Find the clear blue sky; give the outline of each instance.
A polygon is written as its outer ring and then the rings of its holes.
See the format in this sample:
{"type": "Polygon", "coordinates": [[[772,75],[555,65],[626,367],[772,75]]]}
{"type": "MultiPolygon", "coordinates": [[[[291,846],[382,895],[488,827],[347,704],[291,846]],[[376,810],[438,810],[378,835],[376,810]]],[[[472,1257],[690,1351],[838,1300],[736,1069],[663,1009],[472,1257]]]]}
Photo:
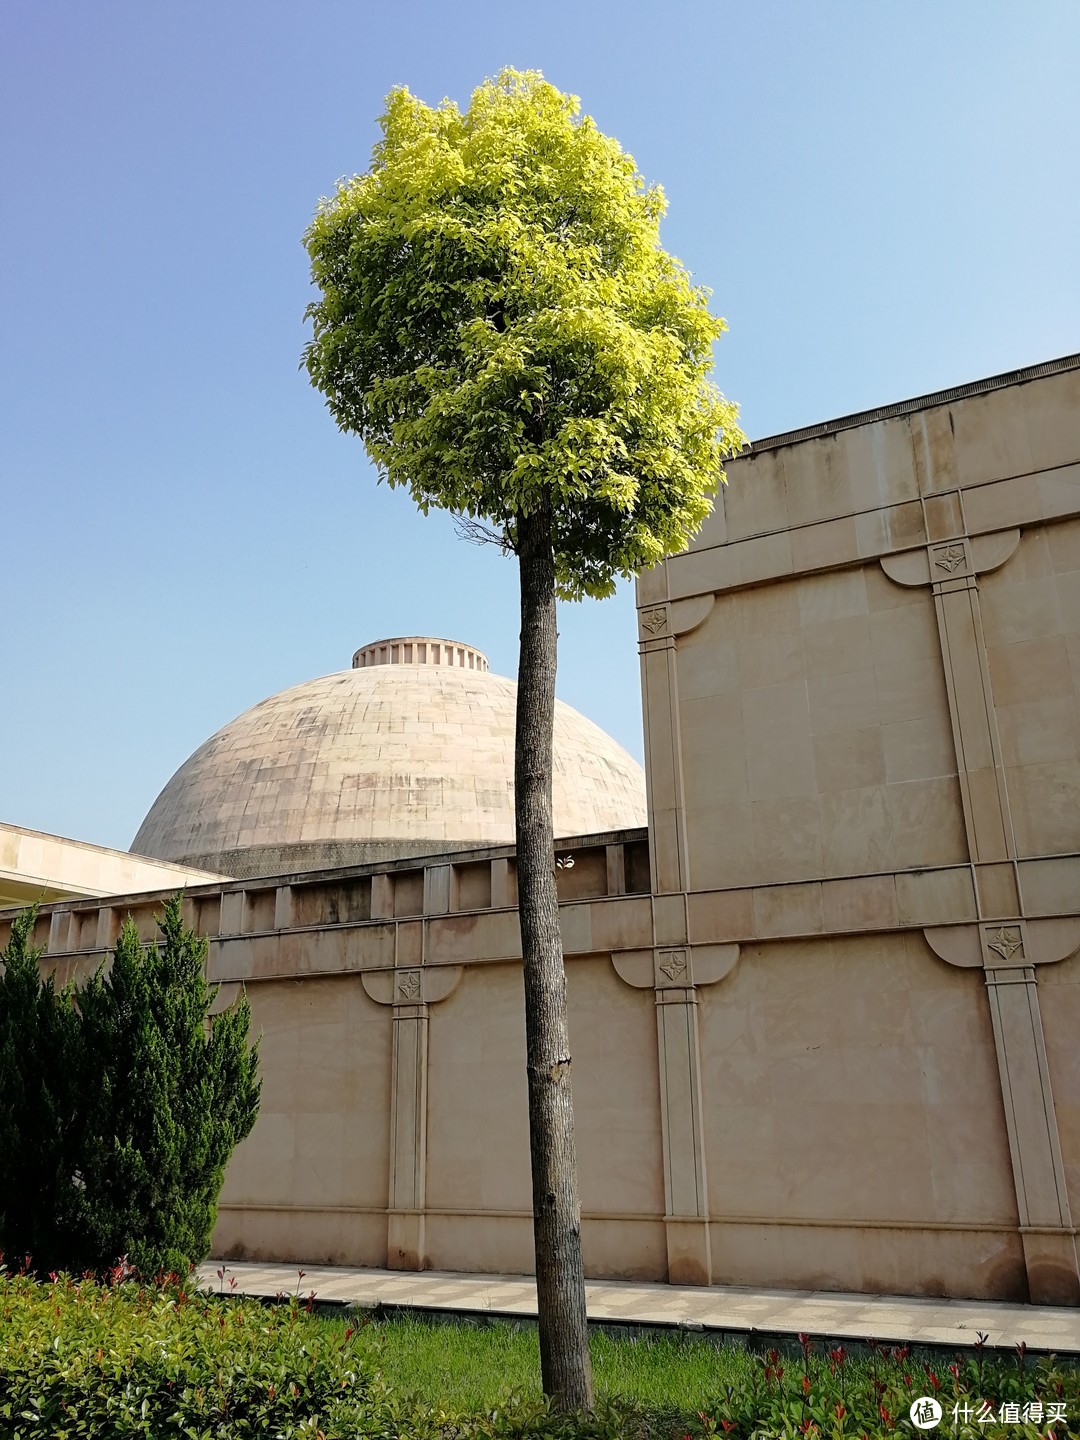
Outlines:
{"type": "MultiPolygon", "coordinates": [[[[458,99],[503,65],[540,69],[614,135],[670,197],[663,241],[710,288],[731,329],[717,349],[717,378],[756,437],[1058,356],[1080,348],[1080,7],[1072,0],[710,0],[662,5],[633,0],[348,3],[344,0],[38,0],[5,6],[0,24],[0,129],[3,151],[0,481],[5,623],[0,631],[0,818],[125,849],[169,774],[216,728],[271,692],[347,665],[358,644],[392,633],[440,633],[480,645],[501,674],[516,670],[516,576],[511,562],[458,541],[446,517],[418,518],[406,496],[377,487],[359,442],[341,437],[298,368],[310,282],[301,237],[317,201],[341,176],[366,169],[385,92],[402,83],[427,100],[458,99]]],[[[612,600],[563,610],[559,693],[641,757],[641,721],[631,588],[612,600]]]]}

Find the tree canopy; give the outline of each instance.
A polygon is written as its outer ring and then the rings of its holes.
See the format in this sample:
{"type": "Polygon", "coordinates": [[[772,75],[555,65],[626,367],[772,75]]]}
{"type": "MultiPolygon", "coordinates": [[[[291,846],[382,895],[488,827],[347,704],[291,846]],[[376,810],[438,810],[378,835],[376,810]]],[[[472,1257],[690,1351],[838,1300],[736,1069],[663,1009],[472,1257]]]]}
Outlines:
{"type": "Polygon", "coordinates": [[[743,444],[734,406],[709,381],[713,342],[726,326],[708,310],[708,294],[659,243],[664,193],[643,180],[632,158],[539,73],[508,70],[477,88],[466,113],[448,99],[431,108],[401,87],[390,94],[369,173],[341,181],[334,197],[322,201],[305,238],[321,297],[307,308],[315,330],[305,352],[306,367],[341,429],[361,436],[383,479],[409,490],[422,512],[434,506],[489,523],[515,549],[520,518],[550,503],[556,586],[563,599],[612,594],[617,576],[628,577],[684,547],[710,510],[726,457],[743,444]]]}

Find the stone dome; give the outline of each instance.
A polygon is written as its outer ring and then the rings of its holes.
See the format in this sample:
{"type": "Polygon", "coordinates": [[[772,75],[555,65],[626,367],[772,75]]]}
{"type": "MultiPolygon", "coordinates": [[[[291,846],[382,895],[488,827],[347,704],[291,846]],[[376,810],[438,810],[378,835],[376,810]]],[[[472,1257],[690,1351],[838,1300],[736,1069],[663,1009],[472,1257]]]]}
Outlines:
{"type": "MultiPolygon", "coordinates": [[[[432,637],[398,637],[363,646],[353,656],[353,668],[298,685],[262,701],[219,730],[181,766],[155,801],[131,845],[132,853],[186,863],[241,877],[298,871],[514,841],[513,786],[516,683],[489,672],[486,657],[472,646],[432,637]]],[[[637,762],[604,731],[562,702],[556,702],[553,787],[555,834],[566,837],[645,825],[645,776],[637,762]]]]}

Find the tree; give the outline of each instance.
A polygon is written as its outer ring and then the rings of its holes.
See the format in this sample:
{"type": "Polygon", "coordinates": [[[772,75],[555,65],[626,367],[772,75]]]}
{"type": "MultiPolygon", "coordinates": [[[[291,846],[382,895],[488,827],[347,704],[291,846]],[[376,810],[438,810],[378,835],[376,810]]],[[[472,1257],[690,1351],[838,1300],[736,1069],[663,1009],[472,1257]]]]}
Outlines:
{"type": "Polygon", "coordinates": [[[9,942],[0,960],[0,1249],[21,1259],[26,1256],[48,1258],[44,1268],[71,1268],[70,1241],[79,1231],[83,1210],[82,1195],[77,1181],[80,1121],[85,1078],[79,1063],[79,1018],[69,987],[57,993],[52,975],[42,981],[38,961],[42,952],[31,945],[37,907],[15,917],[9,942]]]}
{"type": "Polygon", "coordinates": [[[251,1010],[245,997],[227,1011],[208,1017],[214,994],[204,975],[208,943],[183,924],[180,896],[165,905],[161,945],[142,946],[129,916],[110,958],[80,990],[70,984],[57,994],[51,977],[41,980],[37,953],[28,946],[34,914],[16,919],[0,979],[0,1160],[0,1246],[33,1257],[37,1269],[104,1272],[122,1256],[144,1277],[171,1270],[181,1273],[208,1254],[225,1165],[235,1146],[253,1127],[259,1102],[258,1045],[247,1046],[251,1010]]]}
{"type": "Polygon", "coordinates": [[[447,100],[432,109],[401,88],[390,93],[370,169],[322,202],[304,238],[321,298],[307,308],[314,327],[304,363],[341,430],[361,437],[382,479],[408,489],[422,513],[436,505],[485,528],[519,561],[521,608],[515,763],[516,848],[525,994],[534,1227],[543,1384],[557,1408],[589,1409],[591,1401],[563,965],[554,864],[551,782],[556,652],[556,600],[610,595],[616,582],[684,547],[710,509],[725,455],[742,446],[735,408],[709,383],[712,344],[724,327],[685,270],[658,242],[663,192],[646,186],[631,157],[537,73],[506,70],[477,89],[466,113],[447,100]]]}
{"type": "Polygon", "coordinates": [[[258,1044],[249,1048],[250,1005],[244,995],[232,1008],[207,1019],[214,992],[204,979],[208,942],[183,924],[179,895],[168,902],[160,924],[164,944],[143,947],[130,917],[123,925],[107,976],[100,970],[79,997],[90,1068],[101,1080],[98,1102],[92,1107],[84,1158],[90,1234],[100,1264],[125,1253],[140,1274],[174,1270],[183,1273],[189,1263],[208,1255],[227,1159],[253,1126],[259,1103],[258,1044]]]}

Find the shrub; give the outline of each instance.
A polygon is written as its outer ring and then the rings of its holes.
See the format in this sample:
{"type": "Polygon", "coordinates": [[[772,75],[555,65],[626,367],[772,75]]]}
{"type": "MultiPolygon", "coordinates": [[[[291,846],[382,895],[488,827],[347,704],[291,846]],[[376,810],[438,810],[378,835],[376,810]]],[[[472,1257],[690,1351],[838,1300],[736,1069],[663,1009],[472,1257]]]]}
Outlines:
{"type": "Polygon", "coordinates": [[[101,966],[85,987],[56,990],[51,977],[42,980],[29,941],[34,913],[19,917],[3,959],[0,1002],[0,1244],[9,1254],[32,1256],[36,1271],[104,1272],[122,1255],[138,1275],[185,1269],[208,1254],[225,1165],[236,1144],[251,1131],[259,1106],[258,1047],[247,1046],[251,1012],[245,997],[224,1014],[207,1015],[215,993],[204,978],[208,942],[183,925],[179,896],[168,902],[160,922],[163,944],[143,947],[131,919],[126,920],[108,966],[101,966]]]}
{"type": "Polygon", "coordinates": [[[30,946],[36,911],[30,910],[16,917],[0,975],[0,1247],[19,1255],[43,1255],[58,1264],[68,1260],[68,1240],[78,1232],[84,1208],[78,1177],[79,1131],[87,1078],[81,1059],[80,1021],[70,988],[57,994],[52,976],[42,981],[37,961],[41,953],[30,946]]]}
{"type": "Polygon", "coordinates": [[[296,1323],[296,1310],[269,1310],[254,1303],[232,1304],[186,1290],[176,1279],[162,1287],[141,1287],[130,1281],[110,1287],[60,1276],[51,1284],[38,1284],[30,1275],[0,1275],[3,1362],[0,1366],[0,1436],[31,1440],[101,1440],[124,1435],[166,1440],[213,1440],[223,1436],[346,1436],[388,1440],[399,1432],[388,1423],[381,1388],[361,1367],[353,1345],[296,1323]]]}

